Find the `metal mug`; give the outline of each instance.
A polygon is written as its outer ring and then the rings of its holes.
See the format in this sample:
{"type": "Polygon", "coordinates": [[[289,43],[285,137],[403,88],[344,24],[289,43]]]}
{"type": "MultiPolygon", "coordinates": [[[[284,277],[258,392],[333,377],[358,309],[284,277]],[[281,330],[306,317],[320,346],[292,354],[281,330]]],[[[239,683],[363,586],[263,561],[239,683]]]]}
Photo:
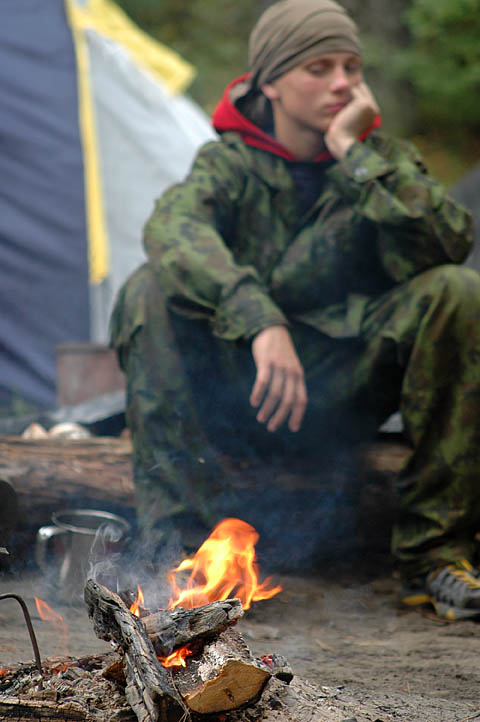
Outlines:
{"type": "Polygon", "coordinates": [[[52,514],[52,524],[38,528],[35,550],[35,558],[56,601],[68,603],[83,602],[83,590],[87,576],[93,576],[92,570],[95,565],[107,566],[114,555],[122,552],[131,530],[129,522],[122,517],[110,512],[92,509],[68,509],[52,514]]]}

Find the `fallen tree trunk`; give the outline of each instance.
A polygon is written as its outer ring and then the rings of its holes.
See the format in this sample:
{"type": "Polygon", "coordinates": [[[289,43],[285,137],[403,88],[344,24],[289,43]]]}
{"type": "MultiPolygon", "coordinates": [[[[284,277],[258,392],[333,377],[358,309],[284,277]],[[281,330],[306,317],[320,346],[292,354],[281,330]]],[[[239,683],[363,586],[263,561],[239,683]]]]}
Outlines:
{"type": "Polygon", "coordinates": [[[394,440],[381,440],[374,443],[368,443],[360,444],[356,450],[356,459],[359,465],[359,471],[365,475],[375,473],[380,476],[392,476],[401,472],[413,450],[406,440],[401,438],[394,440]]]}
{"type": "Polygon", "coordinates": [[[74,440],[58,438],[49,438],[37,440],[26,440],[20,437],[0,437],[0,478],[9,482],[16,492],[23,509],[38,517],[43,507],[48,507],[47,515],[68,503],[68,498],[93,499],[100,502],[133,505],[133,494],[134,490],[131,459],[131,442],[127,439],[107,437],[94,437],[83,440],[74,440]],[[35,506],[40,506],[40,510],[35,511],[35,506]]]}
{"type": "MultiPolygon", "coordinates": [[[[29,440],[16,436],[0,436],[0,478],[9,483],[8,493],[14,491],[18,521],[14,532],[1,541],[1,546],[8,546],[11,560],[31,556],[38,528],[50,523],[52,513],[67,508],[94,508],[116,513],[131,519],[134,515],[135,501],[130,440],[108,437],[93,437],[87,440],[72,440],[57,438],[29,440]]],[[[387,493],[387,512],[392,506],[388,493],[393,479],[402,468],[411,450],[403,440],[387,440],[359,446],[355,455],[355,473],[362,481],[366,480],[375,489],[385,489],[380,504],[366,505],[370,527],[382,526],[384,515],[382,501],[387,493]]],[[[334,483],[330,477],[321,479],[316,467],[313,474],[287,473],[275,476],[274,487],[285,493],[287,500],[289,492],[297,496],[298,491],[334,483]]],[[[371,540],[372,546],[385,545],[385,534],[377,535],[371,540]]],[[[245,474],[245,485],[249,484],[249,474],[245,474]]],[[[8,515],[10,527],[15,517],[8,515]]],[[[251,484],[256,483],[256,478],[253,474],[251,484]]]]}
{"type": "Polygon", "coordinates": [[[0,437],[0,478],[8,482],[16,497],[18,520],[10,553],[17,558],[32,550],[38,527],[51,523],[51,514],[67,508],[94,508],[108,511],[129,517],[133,516],[135,501],[131,457],[131,444],[128,440],[106,437],[95,437],[87,440],[45,439],[31,441],[16,437],[0,437]]]}

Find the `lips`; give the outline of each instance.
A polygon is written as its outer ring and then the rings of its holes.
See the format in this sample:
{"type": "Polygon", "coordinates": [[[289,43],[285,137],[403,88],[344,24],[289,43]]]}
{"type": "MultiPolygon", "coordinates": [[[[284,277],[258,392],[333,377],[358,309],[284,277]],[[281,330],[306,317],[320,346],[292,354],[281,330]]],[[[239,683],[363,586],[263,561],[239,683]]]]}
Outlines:
{"type": "Polygon", "coordinates": [[[329,105],[325,107],[326,112],[330,114],[335,114],[342,110],[346,105],[348,103],[344,102],[341,102],[343,103],[338,103],[329,105]]]}

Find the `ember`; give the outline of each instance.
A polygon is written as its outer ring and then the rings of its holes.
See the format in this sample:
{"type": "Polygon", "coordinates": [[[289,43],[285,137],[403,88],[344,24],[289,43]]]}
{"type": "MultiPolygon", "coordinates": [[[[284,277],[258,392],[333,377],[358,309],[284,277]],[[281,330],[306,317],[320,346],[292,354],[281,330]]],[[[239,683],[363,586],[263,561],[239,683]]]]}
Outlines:
{"type": "Polygon", "coordinates": [[[166,668],[175,667],[180,667],[178,666],[186,667],[186,658],[192,655],[193,651],[188,647],[190,646],[186,645],[174,651],[174,652],[166,657],[157,657],[162,666],[166,668]]]}
{"type": "Polygon", "coordinates": [[[256,562],[255,545],[259,538],[257,532],[250,524],[236,518],[228,518],[219,523],[208,538],[197,551],[193,558],[186,559],[176,568],[171,571],[168,578],[173,590],[173,596],[169,604],[168,609],[179,607],[191,609],[215,601],[222,601],[234,596],[240,599],[244,609],[249,609],[252,602],[269,599],[283,590],[281,586],[270,587],[270,578],[258,585],[258,567],[256,562]],[[192,571],[184,589],[177,582],[176,575],[185,571],[192,571]]]}

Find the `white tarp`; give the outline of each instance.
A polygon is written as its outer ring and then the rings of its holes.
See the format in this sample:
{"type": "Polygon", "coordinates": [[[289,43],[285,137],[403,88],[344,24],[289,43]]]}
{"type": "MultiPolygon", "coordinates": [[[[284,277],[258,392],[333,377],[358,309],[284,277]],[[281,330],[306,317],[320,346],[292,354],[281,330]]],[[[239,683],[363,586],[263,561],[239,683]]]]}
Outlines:
{"type": "Polygon", "coordinates": [[[96,118],[97,138],[107,234],[109,242],[109,270],[107,278],[99,286],[92,286],[92,339],[100,342],[106,339],[108,319],[115,293],[132,270],[144,260],[141,238],[142,227],[153,209],[154,200],[169,186],[185,176],[200,145],[216,136],[208,118],[200,108],[184,95],[170,95],[165,88],[149,74],[138,68],[123,49],[93,30],[86,30],[91,68],[91,85],[96,118]]]}

